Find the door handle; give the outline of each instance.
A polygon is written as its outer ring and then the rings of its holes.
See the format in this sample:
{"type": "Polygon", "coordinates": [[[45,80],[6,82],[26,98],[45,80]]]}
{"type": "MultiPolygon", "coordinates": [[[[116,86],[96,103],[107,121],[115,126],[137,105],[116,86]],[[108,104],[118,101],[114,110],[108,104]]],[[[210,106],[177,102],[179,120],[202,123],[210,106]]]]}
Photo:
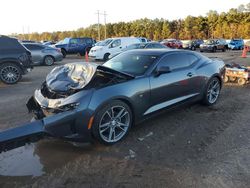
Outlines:
{"type": "Polygon", "coordinates": [[[186,75],[189,77],[192,77],[194,74],[190,72],[186,75]]]}

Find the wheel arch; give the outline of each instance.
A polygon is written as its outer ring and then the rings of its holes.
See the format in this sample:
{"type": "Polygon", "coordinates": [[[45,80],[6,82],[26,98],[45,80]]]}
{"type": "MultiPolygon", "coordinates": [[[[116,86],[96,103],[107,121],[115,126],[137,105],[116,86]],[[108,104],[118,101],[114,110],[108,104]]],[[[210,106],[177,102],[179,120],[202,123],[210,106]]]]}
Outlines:
{"type": "Polygon", "coordinates": [[[67,52],[66,48],[62,47],[61,50],[65,50],[63,51],[67,52]]]}
{"type": "Polygon", "coordinates": [[[95,114],[102,108],[106,105],[110,103],[112,101],[120,101],[125,103],[130,108],[132,115],[132,125],[134,124],[135,120],[135,110],[132,103],[128,98],[120,96],[112,98],[111,98],[105,101],[99,105],[96,109],[94,113],[95,114]]]}
{"type": "Polygon", "coordinates": [[[210,79],[214,77],[218,78],[218,79],[220,82],[220,88],[222,88],[223,81],[221,76],[217,73],[213,75],[213,77],[212,75],[210,79]]]}
{"type": "MultiPolygon", "coordinates": [[[[103,59],[104,60],[105,60],[105,56],[108,55],[107,57],[108,57],[112,54],[110,52],[106,52],[105,54],[104,52],[103,59]]],[[[108,58],[107,59],[108,61],[108,58]]]]}

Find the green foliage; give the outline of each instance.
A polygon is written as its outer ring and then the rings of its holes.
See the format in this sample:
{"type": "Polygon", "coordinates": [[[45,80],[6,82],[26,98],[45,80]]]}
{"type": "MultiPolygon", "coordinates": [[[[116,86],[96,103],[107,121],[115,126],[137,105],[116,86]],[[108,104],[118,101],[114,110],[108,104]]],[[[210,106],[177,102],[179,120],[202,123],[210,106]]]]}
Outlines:
{"type": "MultiPolygon", "coordinates": [[[[154,40],[160,40],[168,38],[187,39],[193,39],[221,38],[250,38],[250,3],[246,5],[241,5],[236,9],[230,9],[227,13],[223,12],[219,14],[215,11],[212,10],[207,13],[207,16],[200,16],[196,17],[192,16],[188,16],[184,19],[170,21],[163,19],[150,19],[146,18],[128,22],[109,23],[106,25],[107,37],[135,36],[140,37],[145,37],[154,40]]],[[[41,41],[42,40],[49,40],[58,41],[68,37],[91,37],[98,40],[98,35],[97,24],[84,28],[80,28],[75,31],[60,31],[49,33],[49,32],[25,34],[15,34],[15,36],[21,39],[41,41]]],[[[105,39],[105,26],[100,24],[101,39],[105,39]]]]}

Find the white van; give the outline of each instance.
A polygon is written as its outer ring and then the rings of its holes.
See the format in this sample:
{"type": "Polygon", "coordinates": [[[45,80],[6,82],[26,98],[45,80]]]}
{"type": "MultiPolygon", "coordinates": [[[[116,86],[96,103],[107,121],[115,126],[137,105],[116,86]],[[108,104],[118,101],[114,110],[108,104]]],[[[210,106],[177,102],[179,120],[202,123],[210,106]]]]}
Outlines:
{"type": "Polygon", "coordinates": [[[120,52],[128,46],[135,43],[140,43],[140,41],[138,38],[132,37],[120,37],[118,38],[109,38],[99,43],[93,47],[91,49],[89,53],[89,57],[94,59],[105,60],[105,61],[108,60],[109,56],[120,52]]]}

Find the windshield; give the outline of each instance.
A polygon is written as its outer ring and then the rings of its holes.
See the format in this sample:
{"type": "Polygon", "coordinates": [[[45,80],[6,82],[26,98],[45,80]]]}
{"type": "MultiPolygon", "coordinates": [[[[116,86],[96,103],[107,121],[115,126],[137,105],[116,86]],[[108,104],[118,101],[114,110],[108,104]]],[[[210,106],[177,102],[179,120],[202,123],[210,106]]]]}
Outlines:
{"type": "Polygon", "coordinates": [[[115,57],[103,64],[103,66],[113,69],[117,71],[122,72],[135,76],[140,76],[144,74],[153,63],[154,65],[154,63],[158,57],[159,56],[151,55],[147,55],[122,53],[122,54],[119,55],[115,57]]]}
{"type": "Polygon", "coordinates": [[[95,44],[97,45],[94,46],[106,46],[112,42],[114,40],[110,39],[105,39],[107,40],[101,41],[95,44]]]}
{"type": "Polygon", "coordinates": [[[208,40],[204,43],[210,45],[212,44],[215,44],[215,41],[213,40],[208,40]]]}

